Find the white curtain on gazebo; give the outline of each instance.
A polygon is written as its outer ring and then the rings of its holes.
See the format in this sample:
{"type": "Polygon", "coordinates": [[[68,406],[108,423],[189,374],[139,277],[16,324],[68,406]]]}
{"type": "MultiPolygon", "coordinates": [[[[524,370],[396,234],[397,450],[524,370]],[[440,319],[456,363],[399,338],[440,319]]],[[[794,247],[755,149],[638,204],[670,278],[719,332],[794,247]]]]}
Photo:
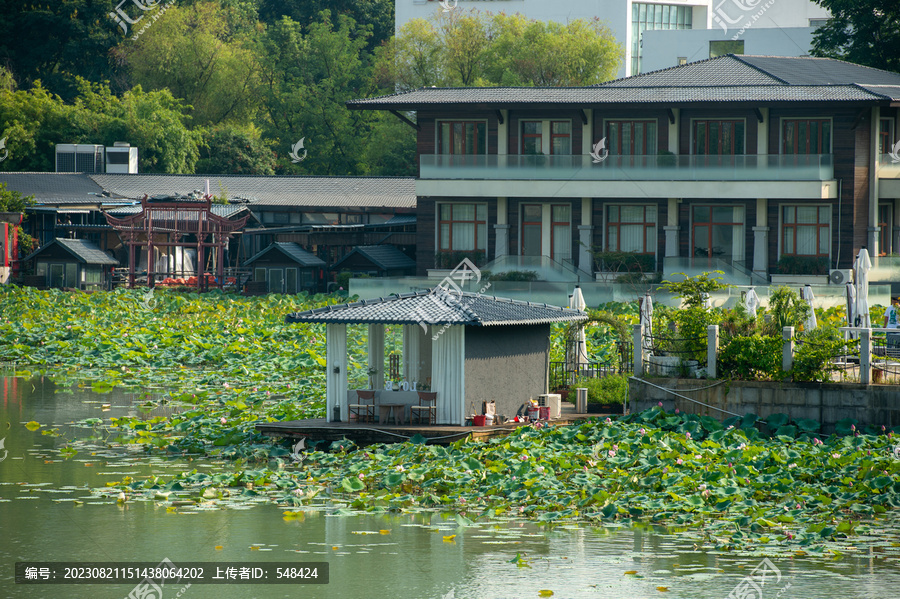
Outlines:
{"type": "MultiPolygon", "coordinates": [[[[465,326],[456,325],[449,327],[433,341],[432,368],[432,391],[437,392],[437,423],[463,426],[465,422],[464,406],[465,394],[465,326]]],[[[432,326],[432,331],[437,332],[443,327],[432,326]]]]}
{"type": "Polygon", "coordinates": [[[335,405],[340,405],[341,415],[341,421],[345,422],[349,420],[347,393],[348,384],[347,379],[347,326],[343,324],[326,324],[326,420],[329,422],[333,421],[333,409],[335,405]],[[339,369],[337,374],[335,368],[339,369]]]}
{"type": "Polygon", "coordinates": [[[420,327],[417,323],[413,325],[403,325],[403,371],[401,375],[406,381],[418,381],[424,383],[424,381],[420,381],[419,365],[420,359],[420,327]]]}
{"type": "Polygon", "coordinates": [[[385,326],[382,324],[370,324],[368,327],[368,365],[369,371],[376,370],[376,374],[368,376],[373,387],[376,390],[384,388],[385,346],[385,326]]]}

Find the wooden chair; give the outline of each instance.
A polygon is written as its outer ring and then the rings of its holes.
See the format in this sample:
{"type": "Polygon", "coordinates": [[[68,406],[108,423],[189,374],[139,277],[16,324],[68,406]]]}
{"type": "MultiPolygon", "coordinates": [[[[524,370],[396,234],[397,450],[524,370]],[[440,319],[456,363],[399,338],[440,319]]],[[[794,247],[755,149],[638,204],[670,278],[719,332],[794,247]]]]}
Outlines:
{"type": "Polygon", "coordinates": [[[358,403],[349,405],[349,415],[357,415],[357,422],[374,422],[375,418],[375,390],[356,390],[358,399],[358,403]]]}
{"type": "Polygon", "coordinates": [[[424,415],[427,419],[426,424],[436,424],[436,392],[432,392],[418,391],[419,405],[410,405],[410,421],[422,424],[424,415]]]}

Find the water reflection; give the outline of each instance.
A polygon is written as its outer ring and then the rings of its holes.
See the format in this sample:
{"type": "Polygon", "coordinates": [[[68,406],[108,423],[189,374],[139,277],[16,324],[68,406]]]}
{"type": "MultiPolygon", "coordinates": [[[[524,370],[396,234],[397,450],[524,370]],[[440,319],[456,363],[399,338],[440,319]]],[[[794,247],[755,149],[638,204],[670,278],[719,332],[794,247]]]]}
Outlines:
{"type": "MultiPolygon", "coordinates": [[[[0,595],[16,597],[126,597],[133,585],[24,586],[12,584],[15,561],[139,561],[274,562],[329,561],[331,581],[327,586],[286,587],[278,585],[234,586],[194,585],[182,594],[185,599],[223,597],[365,598],[369,597],[476,598],[533,598],[542,590],[553,590],[553,598],[642,597],[724,598],[760,563],[764,556],[742,556],[696,550],[691,542],[653,527],[538,526],[531,523],[500,519],[465,529],[437,513],[337,515],[335,505],[309,509],[295,517],[284,518],[284,509],[261,498],[256,508],[170,513],[162,502],[116,504],[115,496],[99,497],[89,491],[124,477],[174,474],[187,467],[208,468],[214,464],[147,456],[142,449],[118,447],[104,430],[72,424],[91,418],[140,414],[145,394],[60,389],[47,379],[0,378],[0,425],[8,454],[0,467],[0,595]],[[57,451],[77,437],[94,436],[72,459],[62,459],[57,451]],[[34,432],[23,425],[31,420],[44,425],[34,432]],[[51,428],[60,428],[58,438],[40,433],[51,428]]],[[[897,548],[886,547],[882,552],[827,561],[810,557],[771,558],[782,579],[765,587],[762,597],[859,597],[885,599],[900,585],[897,548]]],[[[183,587],[168,585],[163,598],[173,598],[183,587]]]]}

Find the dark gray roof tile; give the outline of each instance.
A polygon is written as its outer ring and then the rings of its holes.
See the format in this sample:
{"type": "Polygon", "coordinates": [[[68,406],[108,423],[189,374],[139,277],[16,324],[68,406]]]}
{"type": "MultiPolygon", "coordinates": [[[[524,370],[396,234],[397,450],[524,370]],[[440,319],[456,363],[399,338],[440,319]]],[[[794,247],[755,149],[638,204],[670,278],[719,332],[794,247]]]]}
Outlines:
{"type": "Polygon", "coordinates": [[[95,265],[103,265],[116,266],[120,263],[105,253],[95,244],[89,241],[79,239],[57,238],[26,257],[25,260],[29,260],[39,255],[49,248],[54,245],[60,246],[66,250],[74,257],[83,263],[95,265]]]}
{"type": "Polygon", "coordinates": [[[341,305],[328,306],[298,313],[289,314],[286,318],[287,323],[379,324],[414,324],[487,326],[543,324],[587,320],[587,314],[577,310],[465,292],[461,293],[448,292],[437,286],[434,290],[411,293],[341,305]]]}
{"type": "Polygon", "coordinates": [[[416,264],[414,260],[405,254],[395,246],[386,245],[362,246],[357,246],[342,259],[333,266],[334,269],[339,269],[341,264],[355,254],[360,254],[377,266],[384,270],[410,269],[415,268],[416,264]]]}
{"type": "Polygon", "coordinates": [[[325,267],[326,263],[318,257],[302,248],[297,243],[291,242],[275,242],[257,254],[246,261],[246,264],[250,265],[263,256],[273,251],[280,251],[289,258],[300,265],[306,267],[325,267]]]}

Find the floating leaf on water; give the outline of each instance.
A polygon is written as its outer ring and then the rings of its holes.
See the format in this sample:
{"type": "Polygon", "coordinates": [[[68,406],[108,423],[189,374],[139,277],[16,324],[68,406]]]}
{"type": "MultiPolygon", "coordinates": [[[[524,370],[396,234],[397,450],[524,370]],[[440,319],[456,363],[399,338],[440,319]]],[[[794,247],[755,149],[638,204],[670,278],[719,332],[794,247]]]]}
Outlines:
{"type": "Polygon", "coordinates": [[[33,432],[34,431],[38,430],[42,425],[39,423],[35,421],[30,421],[25,424],[26,429],[33,432]]]}
{"type": "Polygon", "coordinates": [[[217,545],[213,548],[217,551],[223,550],[224,547],[221,545],[217,545]]]}
{"type": "Polygon", "coordinates": [[[554,592],[551,590],[543,589],[545,590],[541,590],[538,592],[538,596],[543,597],[550,597],[554,595],[554,592]]]}
{"type": "Polygon", "coordinates": [[[453,535],[443,536],[443,541],[446,543],[451,543],[455,542],[456,535],[455,534],[453,535]]]}
{"type": "Polygon", "coordinates": [[[660,592],[667,592],[669,591],[668,587],[662,586],[657,586],[656,589],[660,592]]]}
{"type": "Polygon", "coordinates": [[[626,575],[633,575],[637,574],[637,571],[635,570],[631,570],[623,572],[626,575]]]}

